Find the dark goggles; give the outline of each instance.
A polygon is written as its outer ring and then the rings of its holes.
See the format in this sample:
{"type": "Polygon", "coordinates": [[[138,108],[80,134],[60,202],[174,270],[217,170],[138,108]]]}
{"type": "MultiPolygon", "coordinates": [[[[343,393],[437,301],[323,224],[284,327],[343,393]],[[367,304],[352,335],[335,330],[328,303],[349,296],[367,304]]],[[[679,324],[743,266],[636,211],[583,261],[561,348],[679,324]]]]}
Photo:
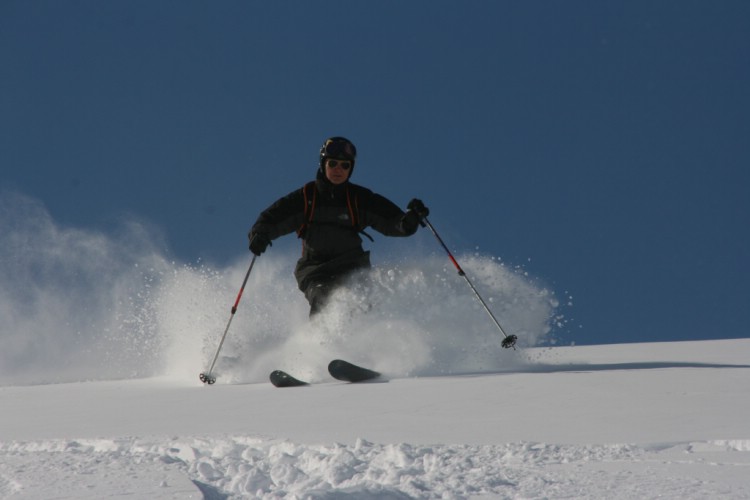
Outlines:
{"type": "Polygon", "coordinates": [[[324,150],[324,157],[354,159],[356,156],[356,150],[350,142],[346,141],[329,140],[325,145],[324,150]]]}
{"type": "Polygon", "coordinates": [[[340,167],[344,170],[348,170],[352,167],[352,162],[348,160],[327,159],[326,162],[327,167],[330,168],[340,167]]]}

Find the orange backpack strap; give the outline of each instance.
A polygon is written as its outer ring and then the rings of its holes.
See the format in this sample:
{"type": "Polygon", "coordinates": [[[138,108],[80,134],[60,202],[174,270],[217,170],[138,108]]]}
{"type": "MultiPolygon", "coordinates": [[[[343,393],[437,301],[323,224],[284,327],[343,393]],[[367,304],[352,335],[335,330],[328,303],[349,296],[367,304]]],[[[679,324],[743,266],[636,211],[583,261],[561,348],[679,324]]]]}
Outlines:
{"type": "Polygon", "coordinates": [[[347,204],[351,219],[352,223],[352,227],[359,233],[367,237],[370,241],[374,241],[371,235],[364,231],[364,228],[360,226],[359,209],[359,204],[358,202],[359,198],[355,192],[353,196],[353,201],[347,186],[347,204]]]}
{"type": "Polygon", "coordinates": [[[347,205],[352,225],[356,229],[358,229],[358,199],[356,195],[354,197],[354,205],[352,202],[352,198],[350,195],[350,191],[347,185],[346,194],[347,205]]]}
{"type": "MultiPolygon", "coordinates": [[[[304,238],[307,228],[313,219],[316,203],[317,190],[315,186],[315,181],[311,181],[303,186],[304,212],[305,216],[303,224],[298,228],[297,232],[298,238],[304,238]]],[[[358,197],[356,191],[352,194],[347,186],[346,194],[347,206],[352,224],[352,229],[363,235],[373,242],[373,238],[360,227],[358,197]]]]}
{"type": "Polygon", "coordinates": [[[317,192],[315,188],[315,181],[311,181],[304,185],[302,189],[303,193],[305,219],[302,225],[298,228],[297,233],[299,239],[303,237],[308,225],[312,220],[314,214],[317,192]]]}

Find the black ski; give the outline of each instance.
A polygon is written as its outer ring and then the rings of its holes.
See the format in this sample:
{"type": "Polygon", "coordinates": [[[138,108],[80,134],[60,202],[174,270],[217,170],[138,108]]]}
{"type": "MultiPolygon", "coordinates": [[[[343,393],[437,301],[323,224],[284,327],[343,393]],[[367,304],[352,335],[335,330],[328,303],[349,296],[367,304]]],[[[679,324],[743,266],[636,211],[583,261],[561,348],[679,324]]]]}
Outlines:
{"type": "Polygon", "coordinates": [[[329,362],[328,369],[330,375],[336,379],[353,383],[366,381],[375,379],[381,376],[381,373],[362,367],[358,366],[343,360],[337,359],[329,362]]]}
{"type": "MultiPolygon", "coordinates": [[[[330,362],[328,366],[328,370],[331,376],[338,380],[354,383],[363,382],[376,379],[380,377],[381,373],[339,359],[330,362]]],[[[309,386],[309,383],[298,379],[287,373],[281,370],[275,370],[270,375],[270,380],[273,385],[280,388],[288,387],[309,386]]]]}
{"type": "Polygon", "coordinates": [[[270,375],[270,380],[272,384],[276,387],[289,387],[306,386],[310,384],[306,382],[301,380],[300,380],[281,370],[274,370],[270,375]]]}

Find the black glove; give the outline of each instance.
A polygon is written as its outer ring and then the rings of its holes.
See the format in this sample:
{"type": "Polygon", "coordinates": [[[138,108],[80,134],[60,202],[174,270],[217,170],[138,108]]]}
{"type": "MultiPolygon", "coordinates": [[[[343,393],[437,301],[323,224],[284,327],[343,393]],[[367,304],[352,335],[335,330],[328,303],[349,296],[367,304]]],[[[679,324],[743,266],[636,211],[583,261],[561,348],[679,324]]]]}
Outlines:
{"type": "Polygon", "coordinates": [[[414,198],[409,203],[407,206],[407,210],[413,211],[417,214],[420,220],[425,217],[429,216],[429,210],[424,204],[421,200],[414,198]]]}
{"type": "Polygon", "coordinates": [[[422,201],[417,199],[412,199],[407,206],[407,211],[402,220],[402,228],[404,229],[405,233],[410,235],[415,233],[421,223],[424,227],[424,224],[421,219],[429,214],[429,210],[424,205],[422,201]]]}
{"type": "Polygon", "coordinates": [[[266,250],[269,245],[272,245],[270,238],[264,233],[251,233],[249,237],[249,249],[254,255],[259,256],[266,250]]]}

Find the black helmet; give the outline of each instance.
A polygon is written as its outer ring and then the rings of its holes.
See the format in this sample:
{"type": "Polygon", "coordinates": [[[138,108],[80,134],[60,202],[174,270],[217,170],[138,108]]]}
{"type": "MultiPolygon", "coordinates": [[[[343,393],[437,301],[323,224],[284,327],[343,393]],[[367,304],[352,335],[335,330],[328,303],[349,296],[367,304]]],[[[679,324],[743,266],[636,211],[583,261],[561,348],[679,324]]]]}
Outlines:
{"type": "Polygon", "coordinates": [[[352,142],[343,137],[331,137],[324,142],[320,150],[319,165],[322,171],[325,164],[325,160],[329,158],[341,160],[348,160],[352,162],[352,169],[354,165],[356,156],[356,148],[352,142]]]}

